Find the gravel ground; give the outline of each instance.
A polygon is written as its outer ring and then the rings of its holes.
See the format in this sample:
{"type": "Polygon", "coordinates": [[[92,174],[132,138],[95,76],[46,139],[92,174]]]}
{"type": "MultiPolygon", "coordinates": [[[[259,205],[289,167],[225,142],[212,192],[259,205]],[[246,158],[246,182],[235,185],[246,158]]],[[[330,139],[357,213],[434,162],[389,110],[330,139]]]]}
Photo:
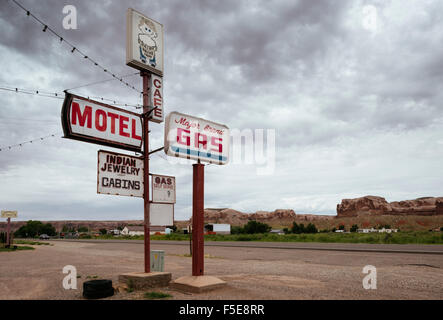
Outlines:
{"type": "MultiPolygon", "coordinates": [[[[250,248],[206,247],[205,274],[219,277],[228,283],[227,287],[212,292],[199,294],[190,294],[167,288],[155,289],[172,295],[172,299],[341,299],[443,299],[443,255],[403,254],[321,251],[250,248]],[[377,269],[377,290],[365,290],[362,285],[362,281],[365,276],[362,272],[364,265],[374,265],[377,269]]],[[[0,252],[0,299],[82,299],[82,283],[95,276],[99,278],[111,279],[117,285],[119,273],[142,271],[143,265],[143,246],[139,244],[123,243],[81,243],[60,241],[52,242],[50,246],[35,246],[35,251],[0,252]],[[66,264],[76,266],[78,275],[78,290],[64,290],[61,282],[65,276],[61,271],[66,264]]],[[[188,246],[153,244],[151,249],[165,250],[165,271],[172,272],[172,279],[191,274],[191,258],[184,255],[190,252],[188,246]]],[[[143,292],[119,292],[107,299],[143,299],[143,292]]]]}

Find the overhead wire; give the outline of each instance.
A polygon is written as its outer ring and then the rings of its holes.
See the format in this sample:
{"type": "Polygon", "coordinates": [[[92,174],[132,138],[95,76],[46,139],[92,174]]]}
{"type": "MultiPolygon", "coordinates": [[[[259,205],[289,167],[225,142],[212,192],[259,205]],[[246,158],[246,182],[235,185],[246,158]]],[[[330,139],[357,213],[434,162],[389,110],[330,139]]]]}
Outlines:
{"type": "Polygon", "coordinates": [[[25,144],[32,143],[38,141],[42,141],[46,139],[51,138],[56,136],[56,134],[52,134],[43,137],[37,138],[23,142],[17,144],[1,147],[0,148],[0,152],[3,151],[9,150],[16,147],[21,147],[25,144]]]}
{"type": "Polygon", "coordinates": [[[12,0],[12,2],[25,11],[27,16],[31,17],[43,26],[42,32],[48,31],[58,38],[61,44],[63,42],[67,44],[70,48],[71,53],[77,52],[85,59],[89,61],[102,70],[127,87],[139,93],[142,92],[136,88],[125,81],[123,81],[123,77],[109,71],[109,69],[103,66],[86,54],[76,46],[72,44],[72,43],[65,39],[47,24],[37,17],[29,10],[22,6],[17,0],[12,0]]]}
{"type": "MultiPolygon", "coordinates": [[[[64,99],[66,93],[62,92],[50,92],[44,91],[37,89],[26,89],[8,86],[0,86],[0,90],[31,95],[36,95],[40,96],[60,99],[64,99]]],[[[124,102],[113,99],[97,96],[85,96],[89,99],[93,99],[103,101],[107,101],[111,105],[119,106],[132,107],[140,110],[143,106],[140,104],[136,104],[124,102]]]]}

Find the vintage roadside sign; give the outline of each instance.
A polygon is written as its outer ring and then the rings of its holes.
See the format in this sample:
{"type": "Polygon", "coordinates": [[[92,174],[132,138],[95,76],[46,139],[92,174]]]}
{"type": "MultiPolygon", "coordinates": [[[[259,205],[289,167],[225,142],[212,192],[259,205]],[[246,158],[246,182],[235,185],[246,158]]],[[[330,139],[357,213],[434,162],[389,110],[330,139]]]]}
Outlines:
{"type": "Polygon", "coordinates": [[[170,176],[158,175],[152,174],[151,183],[152,181],[152,201],[158,203],[176,203],[176,190],[175,177],[170,176]]]}
{"type": "Polygon", "coordinates": [[[155,203],[151,202],[150,205],[150,224],[154,226],[172,226],[174,223],[174,204],[160,203],[155,203]]]}
{"type": "Polygon", "coordinates": [[[17,218],[18,212],[19,211],[10,211],[2,210],[1,213],[1,217],[4,218],[17,218]]]}
{"type": "Polygon", "coordinates": [[[226,125],[220,124],[200,118],[176,112],[171,112],[166,118],[165,123],[164,150],[167,155],[172,156],[204,161],[210,163],[223,165],[227,163],[229,159],[229,129],[226,125]]]}
{"type": "Polygon", "coordinates": [[[82,97],[67,93],[63,105],[61,114],[64,137],[77,140],[123,149],[132,151],[141,152],[143,137],[143,127],[142,120],[139,114],[82,97]]]}
{"type": "Polygon", "coordinates": [[[158,123],[160,123],[164,121],[163,98],[163,79],[160,77],[155,75],[151,75],[150,92],[150,105],[153,109],[152,114],[148,120],[158,123]]]}
{"type": "Polygon", "coordinates": [[[127,27],[126,37],[126,63],[127,65],[140,70],[146,70],[162,77],[164,63],[163,56],[164,52],[163,29],[163,25],[145,16],[139,12],[131,8],[127,9],[126,29],[127,27]]]}
{"type": "Polygon", "coordinates": [[[102,194],[127,196],[138,197],[143,197],[144,186],[143,181],[143,160],[140,158],[123,154],[100,150],[98,152],[97,181],[97,193],[102,194]]]}

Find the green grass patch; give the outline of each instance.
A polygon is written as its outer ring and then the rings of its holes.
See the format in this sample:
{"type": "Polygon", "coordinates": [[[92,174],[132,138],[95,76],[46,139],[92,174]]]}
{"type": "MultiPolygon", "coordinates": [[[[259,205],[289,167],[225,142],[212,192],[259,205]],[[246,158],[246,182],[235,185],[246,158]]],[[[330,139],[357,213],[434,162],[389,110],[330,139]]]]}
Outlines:
{"type": "MultiPolygon", "coordinates": [[[[289,234],[281,235],[266,233],[268,234],[242,234],[220,235],[204,235],[205,241],[252,241],[275,242],[306,242],[329,243],[357,243],[380,244],[443,244],[443,232],[419,231],[401,232],[393,233],[336,233],[332,232],[326,233],[304,234],[289,234]]],[[[164,240],[189,241],[190,235],[172,233],[168,235],[152,235],[150,240],[164,240]]],[[[137,236],[133,237],[115,237],[111,239],[121,239],[142,240],[144,236],[137,236]]]]}
{"type": "Polygon", "coordinates": [[[0,247],[0,252],[9,252],[23,250],[34,250],[35,248],[27,246],[16,246],[18,247],[14,249],[14,247],[7,248],[3,247],[0,247]]]}
{"type": "Polygon", "coordinates": [[[21,244],[38,245],[53,245],[51,244],[46,242],[42,242],[29,240],[14,240],[14,243],[17,244],[21,244]]]}
{"type": "Polygon", "coordinates": [[[166,293],[158,292],[152,291],[154,292],[148,292],[144,293],[144,298],[147,299],[151,299],[149,300],[156,299],[161,299],[173,297],[171,295],[166,293]]]}

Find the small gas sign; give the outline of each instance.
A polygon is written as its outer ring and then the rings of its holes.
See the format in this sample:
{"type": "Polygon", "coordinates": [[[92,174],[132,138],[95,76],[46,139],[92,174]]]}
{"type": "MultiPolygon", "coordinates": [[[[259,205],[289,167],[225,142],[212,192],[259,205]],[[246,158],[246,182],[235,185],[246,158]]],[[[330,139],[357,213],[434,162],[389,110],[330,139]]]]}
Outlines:
{"type": "Polygon", "coordinates": [[[152,201],[158,203],[176,203],[176,192],[175,177],[169,176],[157,175],[153,174],[151,180],[152,178],[152,201]]]}

